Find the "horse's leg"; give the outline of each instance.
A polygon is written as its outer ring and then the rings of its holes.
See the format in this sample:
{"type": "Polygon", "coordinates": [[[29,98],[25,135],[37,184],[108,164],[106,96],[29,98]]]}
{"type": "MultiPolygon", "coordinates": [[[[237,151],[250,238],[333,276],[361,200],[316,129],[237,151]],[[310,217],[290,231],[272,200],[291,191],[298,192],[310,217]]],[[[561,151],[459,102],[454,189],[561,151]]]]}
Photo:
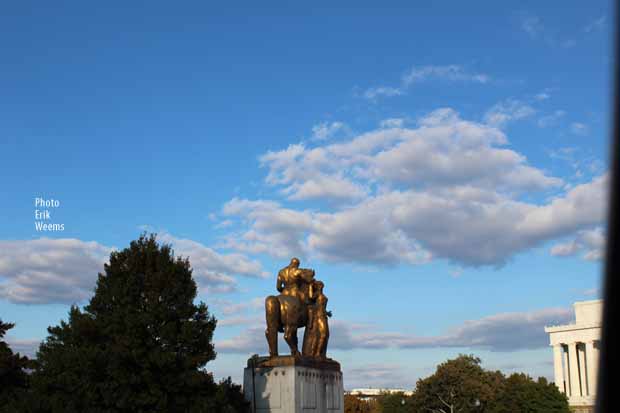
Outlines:
{"type": "Polygon", "coordinates": [[[311,356],[312,350],[313,329],[312,328],[312,318],[311,307],[308,306],[306,320],[300,320],[300,327],[305,324],[305,329],[303,338],[302,353],[305,356],[311,356]]]}
{"type": "Polygon", "coordinates": [[[302,350],[302,354],[305,356],[311,356],[311,352],[312,344],[311,346],[312,338],[312,332],[308,326],[306,326],[304,333],[303,339],[302,350]]]}
{"type": "Polygon", "coordinates": [[[270,357],[274,357],[278,356],[278,339],[277,335],[280,324],[280,304],[278,298],[274,296],[270,296],[265,299],[266,321],[267,326],[265,333],[269,348],[270,357]]]}
{"type": "Polygon", "coordinates": [[[284,338],[290,348],[292,355],[296,357],[299,356],[297,332],[297,328],[299,327],[300,319],[300,301],[295,297],[282,297],[281,318],[281,322],[284,328],[284,338]]]}
{"type": "Polygon", "coordinates": [[[325,359],[326,357],[326,353],[327,343],[329,336],[329,332],[327,332],[326,335],[320,336],[317,341],[318,341],[314,349],[313,348],[314,354],[314,356],[320,358],[325,359]]]}
{"type": "Polygon", "coordinates": [[[297,326],[288,324],[284,326],[284,338],[289,346],[291,351],[291,355],[295,356],[299,355],[298,347],[297,332],[297,326]]]}

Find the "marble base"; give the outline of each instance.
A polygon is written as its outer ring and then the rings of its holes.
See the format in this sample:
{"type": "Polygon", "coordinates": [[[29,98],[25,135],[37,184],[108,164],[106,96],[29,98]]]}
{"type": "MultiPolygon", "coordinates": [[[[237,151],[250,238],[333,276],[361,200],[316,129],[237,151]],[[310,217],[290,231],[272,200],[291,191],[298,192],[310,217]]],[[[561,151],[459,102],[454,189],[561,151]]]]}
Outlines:
{"type": "Polygon", "coordinates": [[[342,375],[339,364],[333,360],[317,361],[310,359],[296,359],[290,356],[270,358],[256,358],[248,360],[248,366],[244,371],[244,380],[243,387],[246,400],[252,404],[250,412],[271,413],[344,413],[344,396],[342,375]]]}

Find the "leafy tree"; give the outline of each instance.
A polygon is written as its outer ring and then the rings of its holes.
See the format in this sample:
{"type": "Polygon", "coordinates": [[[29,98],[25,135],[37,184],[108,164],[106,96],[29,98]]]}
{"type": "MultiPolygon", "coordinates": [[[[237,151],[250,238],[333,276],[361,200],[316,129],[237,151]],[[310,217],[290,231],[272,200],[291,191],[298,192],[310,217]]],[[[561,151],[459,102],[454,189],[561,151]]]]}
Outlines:
{"type": "Polygon", "coordinates": [[[437,371],[427,378],[418,381],[415,393],[412,397],[412,403],[415,407],[414,411],[440,413],[454,413],[458,412],[469,413],[481,412],[490,413],[570,413],[566,397],[559,391],[555,385],[542,378],[535,381],[525,374],[514,374],[506,378],[501,372],[484,370],[480,365],[480,359],[471,355],[461,355],[455,359],[450,360],[438,366],[437,371]]]}
{"type": "Polygon", "coordinates": [[[28,375],[25,371],[32,366],[28,358],[19,354],[14,354],[8,345],[3,339],[7,331],[15,326],[11,323],[4,323],[0,318],[0,411],[18,411],[17,404],[23,398],[28,386],[28,375]]]}
{"type": "Polygon", "coordinates": [[[379,412],[390,413],[412,413],[416,412],[415,407],[412,403],[412,396],[407,396],[402,392],[394,392],[392,393],[385,393],[380,395],[377,400],[379,407],[379,412]]]}
{"type": "Polygon", "coordinates": [[[427,378],[418,381],[415,392],[412,398],[413,411],[440,413],[471,413],[486,412],[494,404],[494,394],[502,388],[504,376],[499,372],[492,372],[484,370],[480,365],[480,359],[472,355],[461,355],[455,359],[449,360],[439,365],[435,373],[427,378]]]}
{"type": "Polygon", "coordinates": [[[368,400],[364,400],[359,397],[355,395],[349,394],[345,394],[344,399],[344,413],[379,413],[379,406],[376,400],[372,399],[368,400]]]}
{"type": "Polygon", "coordinates": [[[74,306],[70,309],[68,322],[61,321],[60,325],[48,328],[49,335],[38,351],[38,367],[32,377],[37,403],[33,410],[48,412],[208,412],[223,411],[216,401],[218,390],[211,375],[204,370],[206,363],[214,359],[216,355],[211,341],[216,322],[204,303],[194,304],[197,290],[188,260],[175,256],[169,245],[159,245],[154,235],[143,235],[126,249],[111,253],[109,264],[104,265],[104,274],[99,274],[94,295],[83,311],[74,306]]]}
{"type": "Polygon", "coordinates": [[[561,393],[553,383],[549,383],[546,379],[541,377],[536,382],[530,377],[522,373],[518,374],[514,373],[506,379],[505,384],[502,391],[498,394],[494,408],[489,411],[492,413],[510,413],[514,412],[533,413],[570,413],[566,396],[561,393]]]}

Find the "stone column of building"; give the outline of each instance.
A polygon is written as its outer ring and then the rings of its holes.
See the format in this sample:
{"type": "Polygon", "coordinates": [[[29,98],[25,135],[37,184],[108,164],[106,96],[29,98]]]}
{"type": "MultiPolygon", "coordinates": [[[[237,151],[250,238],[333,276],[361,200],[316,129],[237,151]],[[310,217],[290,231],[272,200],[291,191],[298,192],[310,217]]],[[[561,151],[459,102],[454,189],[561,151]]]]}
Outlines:
{"type": "Polygon", "coordinates": [[[569,369],[568,350],[567,345],[563,344],[562,345],[562,350],[563,370],[563,374],[565,390],[567,396],[571,396],[570,383],[569,369]]]}
{"type": "Polygon", "coordinates": [[[588,390],[589,382],[588,383],[587,372],[588,366],[587,364],[585,350],[585,345],[582,343],[577,343],[577,350],[580,376],[581,390],[582,397],[591,394],[588,390]]]}
{"type": "Polygon", "coordinates": [[[575,342],[568,344],[569,373],[570,377],[570,381],[571,397],[576,397],[581,396],[579,377],[579,369],[577,351],[577,347],[575,342]]]}
{"type": "Polygon", "coordinates": [[[589,395],[593,395],[596,394],[596,390],[598,369],[598,348],[594,346],[594,342],[590,341],[585,344],[588,382],[589,388],[589,395]]]}
{"type": "Polygon", "coordinates": [[[555,383],[559,390],[563,393],[565,392],[564,381],[564,374],[562,366],[563,351],[563,347],[560,343],[553,346],[554,360],[554,371],[555,383]]]}
{"type": "MultiPolygon", "coordinates": [[[[598,344],[601,334],[602,300],[591,300],[574,303],[575,321],[570,324],[545,327],[545,331],[549,334],[550,344],[553,348],[553,354],[555,381],[560,382],[559,376],[563,375],[564,392],[568,399],[569,405],[572,411],[586,413],[593,413],[597,390],[598,344]],[[562,366],[558,367],[560,359],[562,366]]],[[[562,385],[557,387],[562,391],[562,385]]]]}

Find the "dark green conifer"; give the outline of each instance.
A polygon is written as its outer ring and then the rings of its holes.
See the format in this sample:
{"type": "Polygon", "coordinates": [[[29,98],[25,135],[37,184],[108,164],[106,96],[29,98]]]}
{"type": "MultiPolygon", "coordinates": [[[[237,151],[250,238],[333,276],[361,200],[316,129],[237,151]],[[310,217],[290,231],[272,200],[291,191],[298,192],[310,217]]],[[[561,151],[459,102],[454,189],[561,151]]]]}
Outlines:
{"type": "Polygon", "coordinates": [[[19,354],[15,354],[3,339],[7,331],[15,326],[11,323],[4,323],[0,318],[0,412],[8,412],[12,410],[17,411],[17,404],[23,399],[28,387],[28,375],[26,371],[31,365],[30,360],[26,357],[19,354]]]}
{"type": "Polygon", "coordinates": [[[143,235],[126,249],[112,253],[103,274],[99,274],[94,295],[82,311],[75,306],[71,308],[68,321],[48,329],[49,335],[38,351],[38,367],[33,376],[33,386],[39,404],[34,410],[63,413],[104,412],[217,412],[216,401],[217,387],[211,375],[204,370],[205,365],[216,357],[211,337],[217,324],[204,303],[194,304],[197,291],[188,259],[175,257],[170,245],[159,245],[154,235],[143,235]]]}

